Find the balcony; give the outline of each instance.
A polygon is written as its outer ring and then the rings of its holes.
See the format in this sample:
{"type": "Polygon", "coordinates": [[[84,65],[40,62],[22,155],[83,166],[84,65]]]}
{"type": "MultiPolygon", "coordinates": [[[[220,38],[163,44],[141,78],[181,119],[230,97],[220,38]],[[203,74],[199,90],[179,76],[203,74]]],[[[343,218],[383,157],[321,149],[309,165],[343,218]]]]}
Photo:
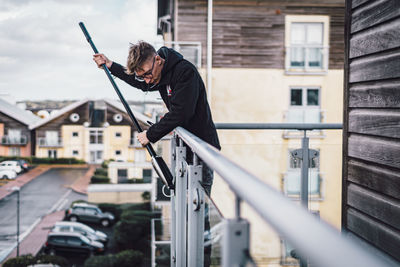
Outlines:
{"type": "Polygon", "coordinates": [[[37,142],[39,147],[63,147],[62,139],[61,138],[55,139],[51,139],[43,137],[40,137],[36,140],[39,142],[37,142]]]}
{"type": "MultiPolygon", "coordinates": [[[[319,108],[291,108],[284,112],[284,120],[288,123],[294,123],[301,124],[305,123],[310,124],[318,124],[322,122],[325,114],[325,112],[319,108]]],[[[297,130],[284,130],[282,137],[286,139],[293,138],[302,138],[302,132],[297,130]]],[[[324,138],[325,136],[323,131],[319,129],[314,129],[309,132],[311,138],[324,138]]]]}
{"type": "Polygon", "coordinates": [[[23,135],[19,137],[16,137],[5,135],[1,137],[1,144],[6,146],[9,145],[15,145],[22,146],[26,145],[28,141],[27,137],[23,135]]]}
{"type": "MultiPolygon", "coordinates": [[[[278,129],[283,130],[294,129],[304,131],[301,148],[290,152],[301,161],[301,170],[286,176],[287,181],[296,180],[294,184],[286,186],[286,191],[300,196],[302,208],[286,196],[226,157],[208,144],[179,126],[174,132],[174,137],[171,142],[171,169],[175,178],[174,188],[170,191],[171,219],[163,222],[163,227],[169,226],[168,236],[161,236],[156,234],[155,220],[152,225],[152,254],[153,266],[157,266],[157,262],[165,264],[165,254],[169,254],[171,266],[202,266],[206,261],[213,266],[256,266],[257,264],[251,253],[250,246],[251,234],[261,235],[258,230],[276,232],[274,240],[281,241],[285,255],[273,258],[270,264],[287,264],[304,266],[325,266],[329,267],[346,266],[392,266],[380,256],[372,254],[358,244],[334,231],[330,225],[316,218],[315,212],[308,210],[311,195],[320,192],[320,173],[309,168],[314,166],[313,159],[319,156],[318,151],[309,148],[309,139],[305,132],[314,129],[342,129],[340,124],[217,124],[217,129],[244,130],[278,129]],[[202,184],[203,162],[212,169],[227,186],[234,198],[224,191],[227,199],[232,202],[234,213],[233,218],[224,217],[216,203],[206,192],[202,184]],[[250,232],[250,222],[243,217],[242,203],[246,203],[267,225],[250,232]],[[190,150],[194,153],[193,162],[186,162],[186,155],[190,150]],[[157,258],[161,253],[163,258],[157,258]]],[[[271,248],[266,246],[265,254],[271,254],[271,248]]],[[[246,209],[245,215],[249,215],[246,209]]]]}

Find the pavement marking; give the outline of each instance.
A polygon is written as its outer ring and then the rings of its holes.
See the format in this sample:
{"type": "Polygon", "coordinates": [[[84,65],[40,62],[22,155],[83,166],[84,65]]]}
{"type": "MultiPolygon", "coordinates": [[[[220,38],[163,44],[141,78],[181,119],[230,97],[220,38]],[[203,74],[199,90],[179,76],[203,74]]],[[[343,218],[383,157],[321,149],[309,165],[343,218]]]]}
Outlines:
{"type": "Polygon", "coordinates": [[[47,215],[54,212],[55,211],[59,208],[65,205],[65,200],[69,201],[67,199],[68,196],[72,191],[70,188],[56,203],[52,206],[46,214],[47,215]]]}

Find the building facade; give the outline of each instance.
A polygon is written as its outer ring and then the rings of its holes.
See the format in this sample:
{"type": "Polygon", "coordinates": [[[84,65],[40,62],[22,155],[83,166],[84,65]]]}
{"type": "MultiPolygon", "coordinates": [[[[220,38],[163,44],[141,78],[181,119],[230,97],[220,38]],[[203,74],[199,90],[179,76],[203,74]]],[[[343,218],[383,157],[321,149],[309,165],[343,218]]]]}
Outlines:
{"type": "MultiPolygon", "coordinates": [[[[228,123],[342,123],[344,39],[344,0],[318,1],[314,0],[292,1],[212,1],[212,23],[208,23],[208,1],[195,1],[177,0],[159,4],[160,32],[164,35],[164,39],[200,68],[207,85],[214,121],[228,123]],[[212,46],[208,47],[207,30],[212,32],[212,46]],[[212,58],[211,71],[207,66],[209,58],[212,58]],[[213,52],[207,55],[208,48],[213,52]]],[[[300,194],[300,164],[290,156],[290,152],[301,147],[302,132],[283,130],[243,131],[235,130],[219,130],[222,153],[246,168],[272,186],[298,203],[300,194]]],[[[308,131],[311,148],[319,151],[319,157],[312,161],[309,172],[310,180],[310,211],[337,228],[341,228],[341,183],[342,131],[308,131]]],[[[281,237],[275,235],[249,208],[243,214],[252,222],[251,253],[260,266],[273,266],[297,264],[289,255],[290,247],[281,237]]],[[[212,197],[227,218],[234,214],[234,198],[227,187],[217,176],[214,181],[212,197]]]]}

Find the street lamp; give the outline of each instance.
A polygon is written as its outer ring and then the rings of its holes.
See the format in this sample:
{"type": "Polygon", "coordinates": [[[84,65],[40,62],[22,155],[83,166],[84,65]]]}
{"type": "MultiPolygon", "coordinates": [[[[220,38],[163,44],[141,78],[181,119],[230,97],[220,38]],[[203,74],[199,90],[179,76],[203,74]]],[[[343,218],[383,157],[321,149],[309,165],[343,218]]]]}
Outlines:
{"type": "Polygon", "coordinates": [[[16,191],[17,193],[17,257],[19,257],[19,237],[20,219],[20,187],[16,186],[15,186],[11,188],[11,191],[16,191]]]}

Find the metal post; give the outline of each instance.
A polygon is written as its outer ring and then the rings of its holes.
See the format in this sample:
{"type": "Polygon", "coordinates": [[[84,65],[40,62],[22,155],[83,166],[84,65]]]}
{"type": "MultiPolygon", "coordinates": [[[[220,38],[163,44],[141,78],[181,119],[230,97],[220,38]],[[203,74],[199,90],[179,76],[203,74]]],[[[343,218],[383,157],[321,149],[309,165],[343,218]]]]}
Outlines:
{"type": "MultiPolygon", "coordinates": [[[[302,156],[301,177],[301,202],[303,206],[307,209],[308,209],[308,185],[309,183],[308,179],[309,159],[309,139],[307,136],[306,130],[304,130],[304,135],[302,139],[302,156]]],[[[303,257],[300,257],[300,266],[302,267],[306,267],[307,265],[307,259],[303,257]]]]}
{"type": "Polygon", "coordinates": [[[186,203],[187,176],[186,165],[186,149],[183,145],[182,140],[179,140],[179,147],[176,148],[176,181],[175,192],[176,226],[175,232],[176,236],[176,266],[182,267],[186,266],[186,203]]]}
{"type": "MultiPolygon", "coordinates": [[[[170,265],[171,267],[175,267],[176,265],[176,215],[175,202],[176,204],[175,197],[175,193],[176,191],[174,189],[173,193],[171,190],[171,196],[170,200],[171,206],[171,226],[170,224],[171,231],[171,235],[170,254],[170,265]]],[[[174,136],[171,141],[171,150],[172,154],[171,161],[171,166],[172,174],[175,182],[177,177],[176,172],[176,136],[174,133],[174,136]]]]}
{"type": "Polygon", "coordinates": [[[234,219],[226,219],[223,226],[222,249],[222,267],[242,266],[246,266],[247,259],[247,255],[249,250],[249,224],[247,220],[241,219],[240,220],[234,219]]]}
{"type": "Polygon", "coordinates": [[[309,158],[309,139],[306,135],[306,131],[304,131],[304,136],[302,139],[302,156],[301,177],[301,202],[303,206],[307,209],[308,209],[308,178],[309,158]]]}
{"type": "Polygon", "coordinates": [[[19,240],[20,224],[20,188],[18,188],[17,193],[17,257],[19,257],[19,240]]]}
{"type": "Polygon", "coordinates": [[[200,183],[202,180],[202,166],[197,164],[197,157],[198,156],[194,155],[194,164],[188,167],[188,183],[189,187],[188,189],[189,193],[188,198],[188,266],[204,266],[204,190],[201,188],[200,183]]]}

